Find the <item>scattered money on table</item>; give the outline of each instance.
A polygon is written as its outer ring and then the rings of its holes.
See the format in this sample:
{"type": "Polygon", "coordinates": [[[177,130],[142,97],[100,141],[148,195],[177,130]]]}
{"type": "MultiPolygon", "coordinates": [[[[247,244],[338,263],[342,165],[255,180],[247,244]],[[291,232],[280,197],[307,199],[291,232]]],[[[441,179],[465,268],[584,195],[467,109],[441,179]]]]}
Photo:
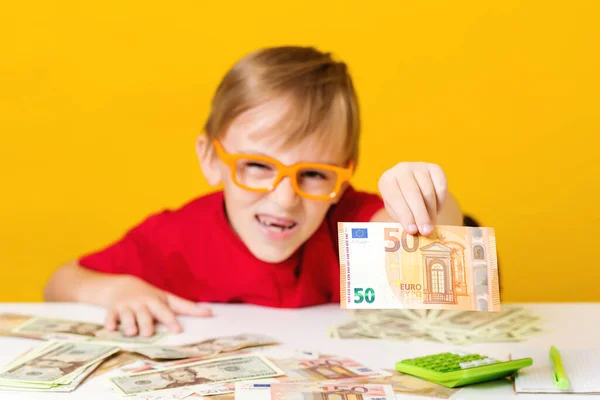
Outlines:
{"type": "Polygon", "coordinates": [[[395,393],[399,395],[422,396],[430,398],[443,399],[448,399],[461,389],[447,387],[412,376],[400,373],[394,370],[383,370],[389,372],[391,376],[379,378],[363,378],[351,381],[352,383],[373,384],[390,385],[395,393]]]}
{"type": "Polygon", "coordinates": [[[0,336],[9,336],[22,337],[36,339],[40,338],[39,335],[27,334],[13,332],[14,329],[30,320],[32,316],[18,314],[6,313],[2,313],[0,316],[0,336]]]}
{"type": "Polygon", "coordinates": [[[264,335],[250,334],[242,334],[238,335],[210,339],[182,346],[152,346],[136,348],[134,351],[153,359],[173,359],[196,358],[212,358],[219,355],[251,347],[263,346],[276,344],[277,341],[264,335]]]}
{"type": "Polygon", "coordinates": [[[235,386],[235,400],[295,400],[299,399],[310,400],[335,399],[358,400],[396,400],[394,392],[390,385],[374,384],[365,384],[336,382],[322,383],[276,383],[266,384],[259,382],[238,382],[235,386]]]}
{"type": "Polygon", "coordinates": [[[340,380],[369,377],[380,377],[389,376],[389,373],[382,370],[373,369],[361,363],[351,359],[342,357],[333,357],[313,360],[299,359],[291,359],[273,360],[276,366],[285,372],[285,376],[278,378],[279,382],[310,381],[340,380]]]}
{"type": "Polygon", "coordinates": [[[54,391],[72,391],[107,358],[119,351],[119,347],[87,342],[48,342],[22,355],[7,366],[0,370],[0,387],[5,389],[10,388],[17,388],[23,390],[54,391]]]}
{"type": "Polygon", "coordinates": [[[504,310],[497,313],[484,313],[472,311],[428,310],[353,310],[354,320],[340,325],[332,326],[329,331],[329,337],[343,339],[356,339],[373,338],[402,341],[416,339],[435,341],[448,344],[461,345],[484,342],[514,342],[523,341],[543,330],[539,327],[543,319],[522,308],[513,306],[504,306],[504,310]]]}
{"type": "Polygon", "coordinates": [[[89,377],[97,377],[114,370],[134,363],[142,360],[146,360],[146,358],[136,353],[132,353],[127,351],[122,350],[109,358],[105,359],[93,372],[89,377]]]}
{"type": "Polygon", "coordinates": [[[157,371],[153,371],[124,376],[114,377],[110,379],[124,395],[134,395],[139,393],[174,388],[178,387],[231,382],[242,380],[270,378],[285,374],[271,362],[261,355],[246,355],[220,358],[190,363],[157,371]]]}
{"type": "MultiPolygon", "coordinates": [[[[0,390],[72,391],[89,379],[103,379],[119,394],[140,400],[194,399],[211,400],[392,400],[403,395],[448,399],[458,391],[391,370],[375,369],[351,358],[310,350],[277,349],[278,340],[259,334],[241,334],[207,339],[184,345],[156,345],[166,334],[158,331],[152,337],[126,336],[118,331],[106,331],[101,324],[13,314],[0,314],[0,335],[17,336],[50,341],[28,351],[0,370],[0,390]]],[[[431,237],[407,235],[397,223],[339,223],[341,307],[351,309],[352,320],[330,328],[328,337],[342,339],[430,340],[453,345],[467,345],[472,343],[521,341],[540,332],[541,318],[522,308],[506,305],[501,311],[494,229],[488,228],[438,226],[431,237]]]]}
{"type": "Polygon", "coordinates": [[[109,331],[105,329],[103,325],[94,323],[41,317],[30,317],[28,320],[10,330],[14,334],[21,334],[28,337],[37,337],[41,339],[47,339],[56,340],[69,339],[74,340],[79,339],[113,343],[134,344],[151,344],[156,342],[165,336],[166,332],[155,332],[151,337],[135,336],[127,336],[119,331],[109,331]]]}
{"type": "MultiPolygon", "coordinates": [[[[248,342],[241,338],[261,338],[262,344],[267,338],[259,335],[237,335],[235,340],[230,337],[217,338],[208,340],[222,344],[222,349],[230,349],[233,353],[223,353],[209,360],[197,361],[191,358],[158,362],[136,353],[101,343],[78,341],[50,341],[31,349],[0,370],[0,390],[71,392],[83,382],[92,378],[104,379],[120,394],[138,400],[174,400],[181,399],[234,400],[235,382],[259,382],[263,385],[283,384],[273,395],[282,400],[301,395],[317,399],[319,393],[326,396],[343,393],[351,400],[352,390],[348,392],[343,388],[363,386],[369,389],[363,396],[387,400],[392,393],[426,396],[430,398],[447,398],[459,389],[450,389],[390,370],[375,369],[350,358],[278,346],[242,348],[236,353],[235,349],[248,342]],[[151,370],[139,373],[132,372],[147,365],[151,365],[151,370]],[[105,378],[101,376],[111,370],[122,374],[105,378]],[[370,387],[388,387],[387,391],[370,391],[370,387]],[[249,352],[266,350],[272,355],[268,358],[262,354],[249,352]]],[[[269,344],[275,340],[268,338],[269,344]]]]}
{"type": "Polygon", "coordinates": [[[299,398],[311,398],[316,400],[324,398],[335,398],[340,397],[349,399],[364,400],[395,400],[395,395],[391,385],[371,384],[362,384],[339,382],[332,382],[330,383],[306,383],[284,384],[271,384],[271,398],[274,400],[293,400],[299,398]]]}
{"type": "Polygon", "coordinates": [[[354,309],[433,309],[487,311],[501,311],[495,234],[493,228],[454,226],[437,226],[435,232],[429,237],[409,235],[398,223],[342,223],[338,224],[340,268],[340,297],[341,308],[354,309]]]}
{"type": "MultiPolygon", "coordinates": [[[[211,400],[217,400],[222,397],[229,396],[233,399],[234,391],[234,382],[229,383],[211,384],[205,384],[198,386],[184,386],[176,388],[139,393],[133,397],[137,400],[172,400],[197,398],[199,397],[211,400]]],[[[268,379],[264,379],[261,381],[269,381],[268,379]]]]}

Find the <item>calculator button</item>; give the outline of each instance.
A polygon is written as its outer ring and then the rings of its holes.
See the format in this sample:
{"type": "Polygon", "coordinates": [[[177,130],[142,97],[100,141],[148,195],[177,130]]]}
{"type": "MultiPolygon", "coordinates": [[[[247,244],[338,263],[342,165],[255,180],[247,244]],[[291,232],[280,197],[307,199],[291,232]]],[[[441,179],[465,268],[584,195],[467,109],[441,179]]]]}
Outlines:
{"type": "Polygon", "coordinates": [[[493,364],[498,362],[499,361],[492,358],[484,358],[486,359],[482,360],[484,363],[484,365],[493,364]]]}
{"type": "Polygon", "coordinates": [[[467,361],[459,364],[461,369],[465,369],[470,368],[477,366],[473,361],[467,361]]]}

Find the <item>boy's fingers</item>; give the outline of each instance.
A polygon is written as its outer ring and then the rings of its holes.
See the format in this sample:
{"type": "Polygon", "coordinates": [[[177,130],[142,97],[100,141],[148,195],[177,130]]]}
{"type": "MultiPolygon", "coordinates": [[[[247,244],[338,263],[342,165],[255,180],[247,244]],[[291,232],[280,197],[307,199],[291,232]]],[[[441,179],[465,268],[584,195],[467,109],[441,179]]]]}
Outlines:
{"type": "Polygon", "coordinates": [[[428,235],[433,232],[433,226],[430,218],[420,189],[417,183],[416,178],[413,176],[402,180],[400,183],[400,187],[406,201],[414,217],[420,233],[424,235],[428,235]]]}
{"type": "Polygon", "coordinates": [[[201,306],[191,301],[189,301],[171,294],[167,294],[167,302],[170,309],[177,314],[200,317],[208,317],[212,315],[212,311],[209,308],[201,306]]]}
{"type": "Polygon", "coordinates": [[[436,190],[430,174],[428,170],[418,170],[413,172],[413,174],[418,185],[427,210],[430,219],[434,224],[437,214],[437,208],[438,210],[436,190]]]}
{"type": "Polygon", "coordinates": [[[395,177],[380,180],[379,185],[379,190],[385,203],[387,212],[394,220],[398,221],[409,234],[416,234],[418,231],[413,215],[406,201],[395,177]]]}
{"type": "Polygon", "coordinates": [[[391,217],[398,221],[409,234],[418,234],[418,229],[411,211],[400,189],[399,188],[393,191],[395,195],[388,195],[384,201],[391,217]]]}
{"type": "Polygon", "coordinates": [[[152,317],[148,309],[145,305],[141,305],[135,308],[135,316],[139,330],[139,334],[142,336],[151,336],[154,331],[154,322],[152,317]]]}
{"type": "Polygon", "coordinates": [[[429,172],[433,183],[435,188],[435,192],[437,197],[437,212],[439,213],[445,202],[447,196],[448,190],[448,185],[446,176],[444,172],[440,166],[433,164],[429,166],[429,172]]]}
{"type": "Polygon", "coordinates": [[[117,327],[118,318],[117,317],[117,311],[111,308],[107,312],[105,319],[105,323],[104,324],[106,329],[110,331],[114,331],[117,327]]]}
{"type": "Polygon", "coordinates": [[[182,331],[181,326],[172,310],[165,304],[160,301],[155,301],[148,304],[149,309],[157,320],[168,328],[170,332],[174,333],[178,333],[182,331]]]}
{"type": "Polygon", "coordinates": [[[130,308],[125,307],[119,310],[119,317],[121,324],[121,329],[124,334],[128,336],[135,336],[138,332],[134,314],[130,308]]]}

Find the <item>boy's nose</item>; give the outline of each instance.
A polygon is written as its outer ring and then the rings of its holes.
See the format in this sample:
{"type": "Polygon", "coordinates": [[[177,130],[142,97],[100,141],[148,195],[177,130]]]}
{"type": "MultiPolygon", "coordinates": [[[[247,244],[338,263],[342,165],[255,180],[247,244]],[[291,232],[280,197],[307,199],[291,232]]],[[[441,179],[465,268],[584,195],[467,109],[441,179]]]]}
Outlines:
{"type": "Polygon", "coordinates": [[[299,203],[300,197],[296,192],[293,187],[291,181],[289,177],[285,177],[270,193],[272,199],[277,202],[280,207],[284,209],[289,209],[293,207],[299,203]]]}

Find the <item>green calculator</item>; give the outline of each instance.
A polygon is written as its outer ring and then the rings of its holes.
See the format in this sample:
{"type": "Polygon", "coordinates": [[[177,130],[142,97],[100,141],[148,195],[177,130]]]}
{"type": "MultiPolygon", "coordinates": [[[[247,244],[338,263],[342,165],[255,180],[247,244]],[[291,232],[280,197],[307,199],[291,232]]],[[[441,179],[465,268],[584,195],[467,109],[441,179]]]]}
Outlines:
{"type": "Polygon", "coordinates": [[[447,352],[416,358],[403,360],[396,363],[395,367],[398,372],[404,373],[448,387],[457,387],[497,379],[511,375],[521,368],[529,366],[533,363],[531,358],[526,358],[508,361],[499,361],[492,358],[480,355],[461,352],[447,352]]]}

